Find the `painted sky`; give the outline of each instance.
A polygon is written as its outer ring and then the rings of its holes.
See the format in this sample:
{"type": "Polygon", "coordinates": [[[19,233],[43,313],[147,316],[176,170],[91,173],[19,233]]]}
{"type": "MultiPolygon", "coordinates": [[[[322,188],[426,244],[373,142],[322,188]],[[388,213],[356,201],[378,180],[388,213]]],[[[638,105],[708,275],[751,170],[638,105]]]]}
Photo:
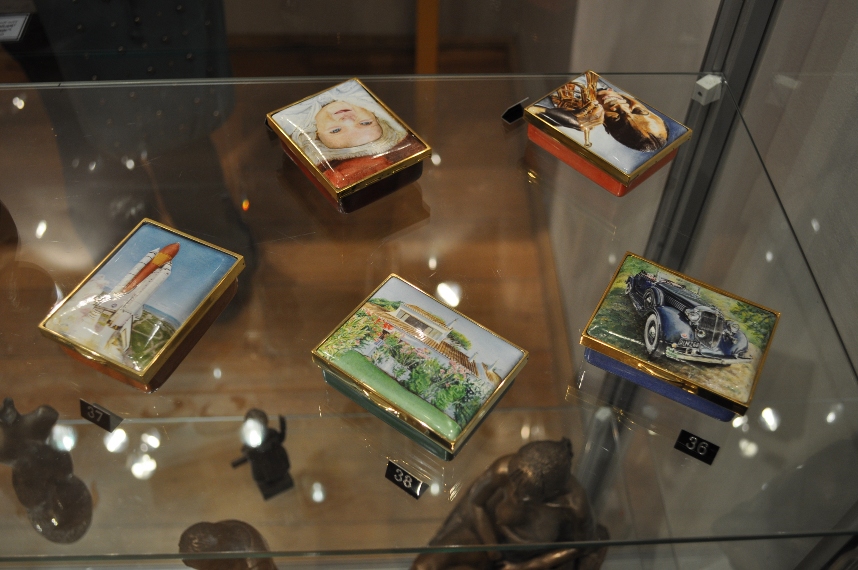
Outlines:
{"type": "Polygon", "coordinates": [[[235,257],[189,240],[150,224],[143,224],[115,255],[106,263],[96,275],[102,275],[107,279],[110,289],[150,251],[174,243],[180,243],[180,250],[172,262],[172,268],[170,276],[149,299],[146,304],[173,317],[180,323],[184,322],[207,295],[228,272],[236,261],[235,257]]]}
{"type": "Polygon", "coordinates": [[[522,352],[499,338],[493,335],[459,315],[433,298],[415,289],[411,286],[396,278],[392,278],[373,296],[393,301],[400,301],[417,306],[444,319],[448,325],[455,319],[451,327],[464,335],[472,342],[472,348],[466,353],[472,357],[476,352],[476,361],[490,365],[497,361],[495,370],[503,379],[523,356],[522,352]]]}
{"type": "MultiPolygon", "coordinates": [[[[661,151],[661,149],[649,152],[639,151],[626,146],[616,140],[601,125],[590,132],[590,141],[592,145],[588,149],[627,174],[631,173],[661,151]]],[[[662,118],[668,129],[668,138],[665,146],[669,145],[688,130],[666,115],[641,102],[652,113],[662,118]]],[[[582,132],[568,127],[555,127],[561,132],[583,146],[584,142],[584,136],[582,132]]],[[[633,95],[601,79],[599,83],[602,87],[607,86],[620,94],[628,95],[634,99],[633,95]]],[[[553,109],[554,105],[548,96],[534,105],[553,109]]],[[[572,80],[585,83],[585,76],[581,75],[572,80]]]]}

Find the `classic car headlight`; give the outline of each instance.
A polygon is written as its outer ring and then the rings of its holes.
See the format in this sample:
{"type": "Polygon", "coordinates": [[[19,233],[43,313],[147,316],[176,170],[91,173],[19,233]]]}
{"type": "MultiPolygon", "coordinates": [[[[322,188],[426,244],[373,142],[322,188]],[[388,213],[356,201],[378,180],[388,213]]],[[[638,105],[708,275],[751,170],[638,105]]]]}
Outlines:
{"type": "Polygon", "coordinates": [[[700,319],[701,315],[699,310],[694,308],[690,308],[685,310],[685,314],[689,320],[692,324],[697,323],[700,319]]]}
{"type": "Polygon", "coordinates": [[[736,333],[738,332],[740,327],[739,327],[738,323],[729,320],[728,325],[729,328],[732,333],[736,333]]]}

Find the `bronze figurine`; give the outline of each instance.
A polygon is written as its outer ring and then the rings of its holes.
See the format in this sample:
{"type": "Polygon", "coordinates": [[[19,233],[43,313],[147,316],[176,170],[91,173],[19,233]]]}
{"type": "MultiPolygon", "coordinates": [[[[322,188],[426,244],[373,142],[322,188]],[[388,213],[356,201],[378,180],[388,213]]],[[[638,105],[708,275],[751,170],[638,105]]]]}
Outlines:
{"type": "Polygon", "coordinates": [[[13,487],[18,499],[27,511],[30,522],[37,532],[52,542],[63,543],[74,543],[87,532],[92,520],[92,497],[85,484],[73,474],[73,467],[70,453],[52,448],[47,441],[58,418],[58,412],[50,406],[43,405],[28,414],[19,414],[11,398],[6,398],[0,408],[0,462],[11,466],[13,487]]]}
{"type": "MultiPolygon", "coordinates": [[[[524,445],[517,453],[499,458],[466,490],[429,546],[478,545],[512,545],[601,540],[608,539],[607,530],[595,521],[584,489],[571,473],[572,451],[571,441],[565,438],[558,441],[539,441],[524,445]]],[[[560,548],[553,550],[491,550],[475,552],[436,552],[420,554],[411,566],[412,570],[593,570],[600,568],[608,550],[604,548],[560,548]]]]}

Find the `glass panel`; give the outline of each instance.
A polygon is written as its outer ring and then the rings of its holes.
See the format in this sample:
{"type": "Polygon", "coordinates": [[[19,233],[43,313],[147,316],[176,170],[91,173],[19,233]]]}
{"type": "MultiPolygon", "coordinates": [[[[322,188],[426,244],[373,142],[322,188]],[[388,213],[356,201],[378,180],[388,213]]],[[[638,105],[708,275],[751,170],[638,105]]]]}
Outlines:
{"type": "MultiPolygon", "coordinates": [[[[564,81],[562,76],[367,80],[367,85],[434,148],[420,181],[348,215],[339,214],[265,134],[264,114],[330,86],[327,79],[0,89],[0,196],[1,248],[0,253],[0,389],[24,414],[45,403],[60,412],[56,441],[70,447],[75,473],[93,496],[92,526],[73,544],[50,543],[33,529],[12,485],[11,467],[0,468],[0,550],[22,566],[38,556],[89,558],[103,555],[178,557],[178,537],[193,523],[238,519],[255,526],[278,557],[301,553],[392,553],[401,568],[428,543],[470,484],[496,460],[531,441],[569,437],[574,449],[573,473],[590,491],[595,516],[616,542],[607,560],[616,567],[694,567],[698,560],[716,566],[732,554],[669,545],[673,541],[852,528],[855,417],[855,377],[744,128],[738,123],[684,273],[783,312],[782,320],[746,422],[721,423],[640,388],[629,405],[606,406],[604,372],[585,363],[577,338],[626,250],[643,253],[669,170],[661,170],[623,198],[616,198],[528,141],[523,126],[503,129],[499,114],[526,95],[536,99],[564,81]],[[458,310],[530,352],[530,362],[454,461],[442,462],[325,384],[308,352],[393,271],[435,295],[442,284],[459,295],[458,310]],[[37,332],[36,325],[144,215],[244,255],[248,263],[234,300],[158,392],[146,396],[73,360],[37,332]],[[248,466],[229,467],[241,454],[241,419],[253,407],[286,417],[293,489],[264,502],[248,466]],[[125,442],[80,419],[79,398],[99,404],[124,417],[125,442]],[[418,502],[383,478],[388,458],[401,462],[430,485],[418,502]],[[682,428],[722,446],[712,467],[672,449],[682,428]],[[628,541],[660,541],[656,546],[631,545],[628,541]]],[[[697,74],[683,75],[611,75],[610,80],[674,117],[683,118],[697,74]]],[[[801,539],[782,554],[785,565],[799,563],[816,542],[801,539]]]]}

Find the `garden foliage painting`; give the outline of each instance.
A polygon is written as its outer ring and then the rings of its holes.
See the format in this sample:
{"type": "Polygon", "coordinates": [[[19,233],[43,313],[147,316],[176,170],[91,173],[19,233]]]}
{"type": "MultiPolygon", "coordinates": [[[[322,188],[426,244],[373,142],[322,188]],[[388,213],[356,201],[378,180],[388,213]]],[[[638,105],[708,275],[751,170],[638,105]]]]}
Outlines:
{"type": "Polygon", "coordinates": [[[747,403],[750,399],[757,374],[769,344],[777,319],[776,313],[688,281],[676,274],[664,270],[640,258],[629,255],[625,259],[586,331],[586,335],[635,358],[655,365],[698,386],[741,403],[747,403]],[[705,342],[713,336],[710,330],[699,333],[701,320],[689,322],[685,315],[689,310],[710,315],[719,324],[718,341],[705,342]],[[670,318],[675,319],[674,330],[686,333],[667,339],[668,333],[660,329],[647,340],[646,333],[655,313],[659,314],[660,328],[669,330],[672,324],[663,322],[670,318]],[[658,301],[641,301],[639,284],[642,280],[646,287],[660,290],[653,295],[658,301]],[[738,342],[742,344],[731,353],[730,348],[738,342]],[[664,340],[660,347],[654,347],[659,338],[664,340]]]}
{"type": "Polygon", "coordinates": [[[318,348],[319,353],[358,380],[373,387],[385,385],[395,381],[396,389],[392,395],[395,400],[405,401],[416,396],[454,422],[453,436],[466,426],[525,355],[521,350],[452,311],[424,293],[395,277],[391,277],[377,292],[318,348]]]}

